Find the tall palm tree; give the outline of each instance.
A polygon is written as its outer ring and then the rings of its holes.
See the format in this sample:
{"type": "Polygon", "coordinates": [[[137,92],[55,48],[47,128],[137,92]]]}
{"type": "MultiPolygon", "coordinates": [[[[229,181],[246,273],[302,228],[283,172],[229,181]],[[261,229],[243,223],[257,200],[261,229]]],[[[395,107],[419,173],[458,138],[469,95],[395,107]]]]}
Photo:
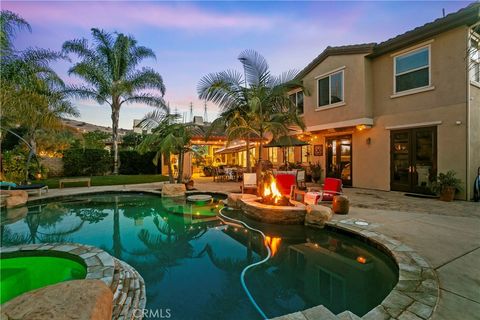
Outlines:
{"type": "Polygon", "coordinates": [[[133,37],[118,33],[110,33],[92,27],[93,44],[91,46],[85,38],[68,41],[63,44],[63,51],[68,54],[73,52],[81,59],[69,69],[69,74],[73,74],[81,78],[86,82],[86,86],[72,86],[68,92],[77,98],[94,100],[101,104],[106,104],[111,107],[112,130],[112,149],[114,157],[113,173],[118,175],[118,125],[121,106],[130,103],[141,103],[151,106],[162,108],[166,108],[163,98],[165,87],[161,75],[151,68],[144,67],[139,70],[139,65],[145,58],[156,58],[154,52],[149,48],[137,45],[137,41],[133,37]]]}
{"type": "Polygon", "coordinates": [[[274,137],[283,134],[287,134],[293,125],[299,127],[303,130],[305,126],[301,118],[297,116],[296,107],[289,98],[288,92],[296,88],[303,88],[301,81],[296,78],[297,72],[292,70],[283,73],[279,76],[271,75],[268,64],[265,58],[254,50],[244,50],[237,59],[241,62],[243,69],[243,75],[239,72],[231,70],[208,74],[201,79],[197,87],[199,98],[215,103],[220,107],[221,113],[219,119],[212,124],[214,128],[217,124],[224,126],[229,140],[243,138],[256,137],[260,139],[258,162],[261,163],[263,141],[266,133],[271,133],[274,137]]]}

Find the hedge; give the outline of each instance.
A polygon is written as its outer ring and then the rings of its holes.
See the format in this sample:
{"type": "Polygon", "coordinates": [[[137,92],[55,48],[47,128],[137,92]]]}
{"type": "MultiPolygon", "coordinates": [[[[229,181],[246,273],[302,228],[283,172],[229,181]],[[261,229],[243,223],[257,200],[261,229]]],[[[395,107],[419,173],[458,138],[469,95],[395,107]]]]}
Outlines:
{"type": "MultiPolygon", "coordinates": [[[[129,151],[125,150],[119,152],[120,161],[119,174],[155,174],[161,172],[152,162],[152,160],[155,156],[156,152],[148,152],[144,154],[141,154],[136,151],[129,151]]],[[[158,168],[161,168],[160,163],[158,168]]]]}
{"type": "Polygon", "coordinates": [[[113,160],[109,151],[102,149],[69,149],[64,152],[63,160],[64,164],[64,175],[67,176],[104,175],[112,171],[113,160]]]}

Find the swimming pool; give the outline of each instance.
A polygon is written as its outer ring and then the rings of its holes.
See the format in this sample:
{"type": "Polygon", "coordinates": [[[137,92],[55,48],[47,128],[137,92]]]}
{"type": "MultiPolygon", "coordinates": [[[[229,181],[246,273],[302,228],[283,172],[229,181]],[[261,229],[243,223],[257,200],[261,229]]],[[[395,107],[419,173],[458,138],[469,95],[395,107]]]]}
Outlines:
{"type": "MultiPolygon", "coordinates": [[[[2,245],[49,242],[76,242],[96,246],[125,261],[136,269],[145,280],[147,295],[147,308],[155,310],[169,309],[173,319],[259,319],[258,314],[248,299],[240,283],[240,272],[250,263],[261,260],[267,253],[261,236],[236,224],[226,224],[216,216],[221,207],[217,196],[211,203],[190,203],[183,199],[162,199],[156,195],[135,193],[118,193],[74,196],[30,206],[25,216],[2,214],[2,245]]],[[[232,217],[242,219],[265,233],[273,256],[267,263],[249,271],[246,276],[246,283],[255,299],[269,318],[323,304],[335,314],[348,309],[361,316],[380,303],[396,284],[398,277],[397,267],[389,256],[363,242],[339,233],[300,226],[288,226],[268,225],[246,219],[241,213],[227,211],[232,217]]]]}

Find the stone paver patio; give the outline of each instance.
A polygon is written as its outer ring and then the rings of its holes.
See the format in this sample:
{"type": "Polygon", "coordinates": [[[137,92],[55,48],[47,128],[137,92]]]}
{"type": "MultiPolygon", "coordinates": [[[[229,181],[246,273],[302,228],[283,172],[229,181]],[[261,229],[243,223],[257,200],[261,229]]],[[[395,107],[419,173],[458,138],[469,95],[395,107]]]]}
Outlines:
{"type": "MultiPolygon", "coordinates": [[[[390,192],[353,188],[349,188],[344,191],[350,199],[352,207],[348,216],[335,216],[336,220],[348,218],[365,220],[373,224],[372,229],[402,242],[411,247],[427,260],[437,273],[440,287],[440,298],[432,319],[445,320],[462,320],[479,319],[480,311],[480,256],[480,203],[458,201],[447,203],[432,199],[409,197],[400,192],[390,192]]],[[[45,198],[82,193],[119,190],[157,190],[161,188],[162,183],[151,184],[81,188],[51,189],[49,193],[40,197],[32,195],[31,199],[45,198]]],[[[232,182],[213,182],[211,178],[200,178],[195,180],[195,188],[201,191],[239,192],[240,183],[232,182]]],[[[421,319],[412,314],[411,319],[421,319]]]]}

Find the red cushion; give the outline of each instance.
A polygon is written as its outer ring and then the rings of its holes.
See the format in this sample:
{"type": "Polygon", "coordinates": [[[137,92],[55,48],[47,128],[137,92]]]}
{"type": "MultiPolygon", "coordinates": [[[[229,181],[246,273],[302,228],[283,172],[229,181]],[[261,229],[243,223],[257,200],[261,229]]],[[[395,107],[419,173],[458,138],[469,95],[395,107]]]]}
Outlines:
{"type": "Polygon", "coordinates": [[[296,177],[295,175],[287,174],[278,174],[274,177],[276,178],[277,185],[279,189],[282,194],[287,196],[290,195],[291,187],[293,185],[295,185],[296,181],[296,177]]]}
{"type": "MultiPolygon", "coordinates": [[[[326,191],[328,191],[341,192],[342,188],[342,180],[333,178],[325,178],[323,190],[326,191]]],[[[328,194],[328,192],[325,192],[325,194],[328,194]]]]}

